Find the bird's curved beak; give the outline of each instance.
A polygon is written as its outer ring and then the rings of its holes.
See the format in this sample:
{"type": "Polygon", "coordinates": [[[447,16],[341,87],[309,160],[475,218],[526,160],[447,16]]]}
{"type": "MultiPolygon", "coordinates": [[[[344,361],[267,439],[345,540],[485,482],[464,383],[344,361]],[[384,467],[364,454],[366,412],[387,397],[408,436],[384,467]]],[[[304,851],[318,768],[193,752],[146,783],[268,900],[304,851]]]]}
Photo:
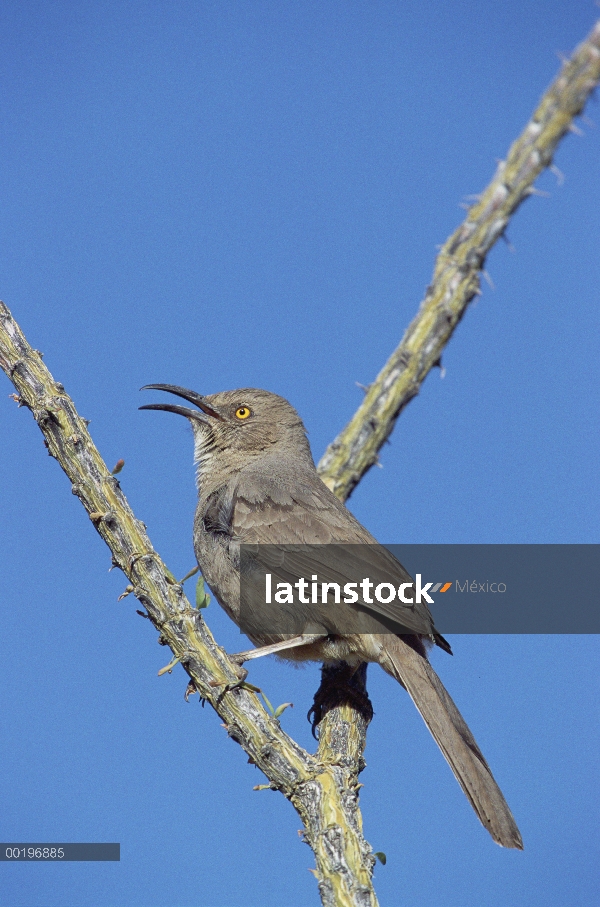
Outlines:
{"type": "Polygon", "coordinates": [[[150,384],[144,386],[139,390],[154,389],[168,392],[185,399],[199,408],[195,410],[180,405],[170,404],[151,404],[140,406],[139,410],[162,410],[178,414],[205,424],[209,423],[207,416],[225,422],[224,416],[206,402],[203,396],[193,391],[179,386],[164,384],[150,384]]]}

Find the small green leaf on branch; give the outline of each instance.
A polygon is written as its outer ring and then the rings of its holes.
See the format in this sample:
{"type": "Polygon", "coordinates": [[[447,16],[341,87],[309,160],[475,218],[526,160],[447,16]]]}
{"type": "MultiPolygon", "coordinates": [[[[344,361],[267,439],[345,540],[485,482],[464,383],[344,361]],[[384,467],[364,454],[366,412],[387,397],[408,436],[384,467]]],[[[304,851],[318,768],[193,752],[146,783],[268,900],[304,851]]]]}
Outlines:
{"type": "Polygon", "coordinates": [[[202,609],[208,607],[210,600],[210,596],[205,592],[204,585],[204,580],[203,576],[200,576],[197,583],[196,588],[196,593],[195,600],[197,609],[202,609]]]}

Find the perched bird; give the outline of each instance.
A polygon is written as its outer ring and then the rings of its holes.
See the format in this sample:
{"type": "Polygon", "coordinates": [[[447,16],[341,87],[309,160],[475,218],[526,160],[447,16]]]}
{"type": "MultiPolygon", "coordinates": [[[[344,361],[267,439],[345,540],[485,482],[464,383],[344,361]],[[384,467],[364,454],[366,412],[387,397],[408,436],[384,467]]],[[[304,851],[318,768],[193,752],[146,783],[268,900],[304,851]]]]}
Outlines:
{"type": "MultiPolygon", "coordinates": [[[[240,544],[293,546],[372,545],[397,584],[411,579],[400,563],[379,544],[322,481],[317,472],[302,421],[290,403],[278,395],[259,389],[239,389],[205,396],[175,385],[153,384],[145,388],[169,392],[193,404],[194,408],[173,404],[149,404],[140,409],[164,410],[185,416],[192,425],[199,497],[194,523],[194,548],[200,569],[222,608],[240,625],[240,544]]],[[[407,690],[482,823],[499,845],[522,849],[522,840],[513,816],[469,728],[426,657],[426,642],[434,643],[450,652],[448,643],[436,630],[426,603],[411,606],[368,604],[369,615],[381,621],[381,632],[365,632],[364,608],[341,602],[329,607],[334,623],[329,623],[324,608],[307,602],[301,625],[310,628],[305,632],[277,635],[265,627],[244,629],[257,649],[239,654],[238,663],[272,652],[290,660],[327,662],[344,661],[357,668],[362,662],[376,662],[407,690]],[[402,626],[406,632],[389,632],[390,620],[402,626]]],[[[301,569],[317,573],[314,560],[301,569]]],[[[286,573],[296,569],[286,561],[286,573]]]]}

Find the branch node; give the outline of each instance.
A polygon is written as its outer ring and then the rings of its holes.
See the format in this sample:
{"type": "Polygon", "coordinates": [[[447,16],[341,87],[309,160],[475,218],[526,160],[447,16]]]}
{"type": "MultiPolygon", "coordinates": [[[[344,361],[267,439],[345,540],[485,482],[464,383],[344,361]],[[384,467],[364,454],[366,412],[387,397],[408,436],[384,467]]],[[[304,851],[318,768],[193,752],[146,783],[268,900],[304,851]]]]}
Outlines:
{"type": "Polygon", "coordinates": [[[116,523],[116,515],[113,511],[109,511],[104,512],[94,511],[89,513],[90,520],[96,524],[103,523],[110,527],[112,524],[116,523]]]}
{"type": "MultiPolygon", "coordinates": [[[[19,358],[21,359],[16,360],[13,364],[8,367],[8,374],[11,379],[13,375],[17,372],[26,361],[24,358],[19,358]]],[[[4,319],[8,318],[4,314],[4,319]]]]}
{"type": "Polygon", "coordinates": [[[144,561],[144,566],[148,566],[153,563],[154,555],[154,551],[132,554],[128,560],[128,567],[131,572],[138,560],[144,561]]]}
{"type": "Polygon", "coordinates": [[[42,409],[33,412],[34,417],[39,426],[42,427],[50,422],[60,425],[60,421],[54,410],[49,406],[47,406],[42,409]]]}

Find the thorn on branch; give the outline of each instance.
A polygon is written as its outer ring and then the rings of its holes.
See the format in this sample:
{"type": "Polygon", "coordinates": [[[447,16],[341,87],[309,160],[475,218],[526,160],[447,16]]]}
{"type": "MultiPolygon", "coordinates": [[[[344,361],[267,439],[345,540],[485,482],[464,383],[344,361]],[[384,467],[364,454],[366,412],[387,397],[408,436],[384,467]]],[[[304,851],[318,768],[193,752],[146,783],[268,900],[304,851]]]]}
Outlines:
{"type": "Polygon", "coordinates": [[[112,511],[108,511],[104,513],[95,511],[89,514],[90,520],[96,524],[103,522],[108,525],[115,522],[116,516],[112,511]]]}
{"type": "Polygon", "coordinates": [[[494,291],[495,290],[495,286],[488,271],[484,269],[481,271],[482,275],[488,284],[490,288],[494,291]]]}
{"type": "Polygon", "coordinates": [[[541,190],[534,186],[529,186],[525,191],[525,195],[530,196],[534,196],[542,198],[550,198],[551,194],[547,191],[541,190]]]}
{"type": "Polygon", "coordinates": [[[166,673],[172,674],[172,669],[181,661],[181,656],[176,656],[169,664],[158,671],[158,676],[162,676],[166,673]]]}

